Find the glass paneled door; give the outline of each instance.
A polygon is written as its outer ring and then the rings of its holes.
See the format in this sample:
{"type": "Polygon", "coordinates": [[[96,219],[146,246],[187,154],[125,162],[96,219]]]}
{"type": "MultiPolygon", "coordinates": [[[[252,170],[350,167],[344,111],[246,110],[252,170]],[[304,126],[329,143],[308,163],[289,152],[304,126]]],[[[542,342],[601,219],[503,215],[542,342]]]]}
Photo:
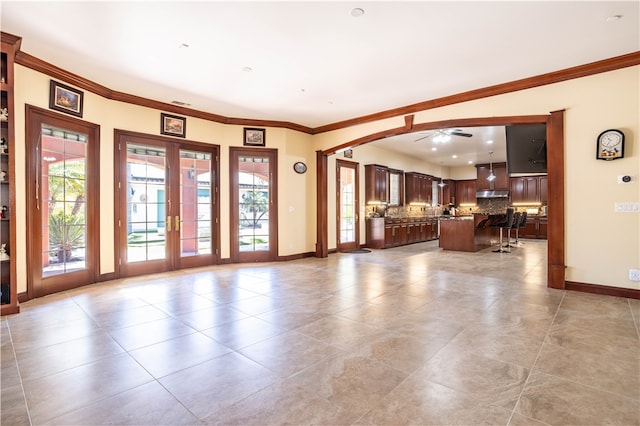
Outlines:
{"type": "Polygon", "coordinates": [[[337,169],[336,173],[337,183],[336,181],[337,195],[336,205],[337,213],[337,251],[346,251],[355,249],[359,247],[359,228],[358,205],[358,164],[341,160],[336,160],[336,165],[337,169]]]}
{"type": "Polygon", "coordinates": [[[28,163],[27,206],[29,213],[27,224],[28,275],[27,280],[27,293],[35,297],[62,291],[95,282],[98,277],[99,246],[97,240],[99,221],[98,191],[99,185],[99,164],[97,160],[99,137],[99,126],[69,118],[31,107],[27,107],[27,159],[28,163]]]}
{"type": "Polygon", "coordinates": [[[230,148],[231,196],[231,252],[232,260],[236,262],[268,261],[277,259],[277,195],[276,191],[277,151],[265,149],[230,148]]]}
{"type": "Polygon", "coordinates": [[[217,219],[218,215],[216,202],[217,186],[215,179],[217,175],[217,147],[170,141],[165,138],[128,134],[122,131],[118,136],[119,144],[116,175],[118,182],[119,201],[116,211],[118,231],[118,254],[119,276],[129,276],[217,263],[218,247],[217,219]]]}

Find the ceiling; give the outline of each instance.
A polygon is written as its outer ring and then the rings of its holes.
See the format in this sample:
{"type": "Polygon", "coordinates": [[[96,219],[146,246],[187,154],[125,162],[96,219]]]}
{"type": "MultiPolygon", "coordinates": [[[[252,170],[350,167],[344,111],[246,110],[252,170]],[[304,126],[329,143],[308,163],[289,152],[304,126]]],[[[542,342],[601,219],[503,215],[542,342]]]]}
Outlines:
{"type": "MultiPolygon", "coordinates": [[[[1,30],[22,37],[22,51],[111,89],[167,103],[184,101],[190,108],[229,117],[291,122],[313,128],[488,86],[552,72],[640,50],[640,1],[509,1],[483,2],[436,1],[285,2],[87,1],[2,1],[1,30]]],[[[475,135],[486,133],[475,128],[475,135]]]]}

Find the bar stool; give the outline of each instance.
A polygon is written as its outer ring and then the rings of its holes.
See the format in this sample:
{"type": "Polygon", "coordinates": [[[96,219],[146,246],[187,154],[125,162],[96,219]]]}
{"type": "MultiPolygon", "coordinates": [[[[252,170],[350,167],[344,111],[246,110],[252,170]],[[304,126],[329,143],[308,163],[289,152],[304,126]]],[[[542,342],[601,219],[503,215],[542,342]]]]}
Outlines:
{"type": "Polygon", "coordinates": [[[519,230],[520,228],[524,228],[526,227],[527,217],[527,213],[526,211],[521,213],[520,222],[517,228],[516,229],[516,237],[515,241],[516,247],[519,243],[519,230]]]}
{"type": "Polygon", "coordinates": [[[520,225],[520,221],[521,213],[519,212],[515,212],[514,214],[512,226],[511,227],[507,229],[507,246],[505,247],[511,248],[516,247],[517,243],[517,237],[515,243],[514,241],[514,245],[511,245],[512,241],[511,240],[511,230],[514,229],[517,231],[520,225]]]}
{"type": "Polygon", "coordinates": [[[507,208],[506,210],[505,221],[495,223],[490,226],[499,228],[500,232],[499,241],[499,247],[497,250],[493,250],[493,252],[500,253],[509,253],[511,252],[503,249],[503,229],[509,229],[512,227],[514,218],[514,208],[507,208]]]}

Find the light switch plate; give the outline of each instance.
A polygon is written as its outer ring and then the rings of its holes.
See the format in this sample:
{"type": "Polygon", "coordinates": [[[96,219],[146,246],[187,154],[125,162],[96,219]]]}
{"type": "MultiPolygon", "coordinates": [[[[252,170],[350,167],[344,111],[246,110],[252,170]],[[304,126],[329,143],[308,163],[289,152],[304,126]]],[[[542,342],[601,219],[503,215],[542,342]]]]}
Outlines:
{"type": "Polygon", "coordinates": [[[616,202],[614,206],[615,212],[618,213],[639,213],[640,211],[640,203],[636,202],[616,202]]]}

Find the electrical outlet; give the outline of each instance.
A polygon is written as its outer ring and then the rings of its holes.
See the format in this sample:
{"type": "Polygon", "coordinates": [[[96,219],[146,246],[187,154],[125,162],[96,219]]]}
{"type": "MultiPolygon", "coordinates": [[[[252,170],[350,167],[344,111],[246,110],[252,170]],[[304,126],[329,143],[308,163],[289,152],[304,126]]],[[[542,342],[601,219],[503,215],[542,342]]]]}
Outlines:
{"type": "Polygon", "coordinates": [[[630,269],[629,272],[629,280],[634,281],[640,281],[640,270],[638,269],[630,269]]]}

